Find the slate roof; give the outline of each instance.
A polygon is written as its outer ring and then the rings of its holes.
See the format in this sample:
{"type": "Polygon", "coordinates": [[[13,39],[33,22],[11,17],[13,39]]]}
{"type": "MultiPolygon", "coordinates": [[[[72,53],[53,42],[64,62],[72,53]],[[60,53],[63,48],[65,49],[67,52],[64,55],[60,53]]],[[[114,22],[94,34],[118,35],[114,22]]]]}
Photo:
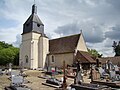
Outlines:
{"type": "Polygon", "coordinates": [[[49,41],[49,48],[50,54],[54,54],[67,53],[74,52],[76,47],[77,47],[78,41],[81,34],[75,34],[77,35],[73,35],[69,36],[56,39],[50,40],[49,41]]]}
{"type": "Polygon", "coordinates": [[[32,22],[35,22],[41,25],[42,24],[43,25],[42,21],[40,20],[37,14],[37,7],[34,3],[32,6],[32,13],[25,23],[26,24],[28,24],[32,22]]]}
{"type": "Polygon", "coordinates": [[[101,63],[104,64],[106,63],[106,61],[110,60],[113,64],[118,65],[120,68],[120,56],[115,56],[117,57],[106,57],[98,58],[101,63]]]}
{"type": "Polygon", "coordinates": [[[44,33],[44,25],[40,19],[37,14],[37,6],[34,4],[32,7],[32,13],[26,21],[23,26],[23,31],[22,35],[30,32],[34,32],[42,34],[43,37],[44,33]]]}
{"type": "Polygon", "coordinates": [[[83,51],[77,51],[77,53],[75,59],[76,60],[80,61],[80,63],[96,63],[96,62],[92,57],[92,55],[87,52],[83,51]]]}
{"type": "Polygon", "coordinates": [[[33,15],[32,13],[25,23],[26,24],[28,24],[32,22],[36,22],[36,23],[44,25],[40,19],[37,14],[34,13],[33,15]]]}

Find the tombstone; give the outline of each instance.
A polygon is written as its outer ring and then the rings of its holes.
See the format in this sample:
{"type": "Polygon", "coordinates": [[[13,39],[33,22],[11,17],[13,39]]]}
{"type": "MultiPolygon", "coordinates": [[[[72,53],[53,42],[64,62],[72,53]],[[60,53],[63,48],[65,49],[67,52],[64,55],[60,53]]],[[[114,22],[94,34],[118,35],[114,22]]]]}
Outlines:
{"type": "Polygon", "coordinates": [[[12,69],[11,74],[11,76],[19,76],[20,75],[20,71],[13,71],[12,69]]]}
{"type": "Polygon", "coordinates": [[[10,75],[12,70],[12,63],[9,63],[8,75],[10,75]]]}
{"type": "Polygon", "coordinates": [[[102,67],[98,67],[100,68],[98,69],[101,77],[105,77],[102,75],[106,72],[105,71],[102,67]]]}
{"type": "Polygon", "coordinates": [[[83,72],[79,71],[76,78],[76,84],[81,84],[79,83],[83,82],[83,78],[82,73],[83,72]]]}
{"type": "Polygon", "coordinates": [[[48,78],[46,81],[46,83],[54,85],[61,86],[62,85],[62,81],[55,78],[48,78]]]}
{"type": "Polygon", "coordinates": [[[116,65],[114,65],[115,71],[119,71],[119,67],[116,65]]]}
{"type": "Polygon", "coordinates": [[[116,76],[115,71],[113,70],[111,71],[110,72],[110,78],[113,82],[116,78],[115,79],[116,76]]]}
{"type": "Polygon", "coordinates": [[[12,76],[12,84],[15,85],[21,85],[23,82],[24,81],[22,76],[12,76]]]}
{"type": "Polygon", "coordinates": [[[83,82],[82,69],[80,64],[79,63],[78,61],[76,65],[77,67],[77,72],[74,82],[76,84],[81,84],[79,83],[83,82]]]}
{"type": "Polygon", "coordinates": [[[109,75],[111,69],[112,71],[114,68],[114,66],[110,60],[106,61],[105,67],[106,65],[105,70],[109,75]]]}
{"type": "Polygon", "coordinates": [[[23,83],[24,80],[22,76],[12,76],[12,84],[11,82],[10,86],[6,86],[5,89],[6,90],[32,90],[32,89],[25,85],[23,83]]]}

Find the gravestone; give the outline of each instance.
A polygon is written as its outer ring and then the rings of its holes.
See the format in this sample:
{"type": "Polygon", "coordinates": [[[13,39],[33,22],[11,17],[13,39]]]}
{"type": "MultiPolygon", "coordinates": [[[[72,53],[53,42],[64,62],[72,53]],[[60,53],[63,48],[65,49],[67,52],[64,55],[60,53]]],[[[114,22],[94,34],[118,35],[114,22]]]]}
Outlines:
{"type": "Polygon", "coordinates": [[[83,82],[82,69],[82,68],[79,62],[78,61],[76,65],[77,67],[77,72],[74,82],[75,84],[79,84],[83,82]]]}
{"type": "Polygon", "coordinates": [[[110,72],[110,78],[111,80],[115,80],[116,78],[115,79],[116,75],[114,70],[113,70],[111,71],[110,72]]]}
{"type": "Polygon", "coordinates": [[[16,71],[12,70],[11,72],[11,76],[19,76],[20,75],[20,71],[16,71]]]}
{"type": "Polygon", "coordinates": [[[119,67],[116,65],[114,65],[115,69],[115,71],[119,71],[119,67]]]}
{"type": "Polygon", "coordinates": [[[19,85],[23,83],[23,77],[21,76],[12,76],[12,84],[19,85]]]}
{"type": "Polygon", "coordinates": [[[9,86],[7,90],[32,90],[28,86],[22,84],[24,83],[24,79],[23,76],[12,76],[12,83],[9,88],[9,86]],[[9,89],[10,88],[10,89],[9,89]]]}
{"type": "Polygon", "coordinates": [[[9,63],[8,75],[10,75],[12,70],[12,63],[9,63]]]}
{"type": "Polygon", "coordinates": [[[101,77],[105,77],[102,75],[106,72],[105,71],[102,67],[98,67],[100,68],[98,69],[101,77]]]}

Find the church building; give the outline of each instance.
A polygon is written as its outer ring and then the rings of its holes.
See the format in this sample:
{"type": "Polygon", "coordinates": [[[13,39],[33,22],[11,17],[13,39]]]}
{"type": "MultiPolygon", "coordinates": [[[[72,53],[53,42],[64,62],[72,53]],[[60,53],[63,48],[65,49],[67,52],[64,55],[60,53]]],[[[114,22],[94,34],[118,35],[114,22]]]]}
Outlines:
{"type": "Polygon", "coordinates": [[[92,59],[88,52],[86,44],[84,40],[83,34],[82,33],[64,37],[49,40],[49,38],[45,35],[44,30],[44,25],[40,19],[37,14],[37,6],[34,4],[32,7],[32,12],[28,19],[26,21],[23,25],[22,42],[20,46],[20,53],[19,60],[19,64],[25,67],[26,68],[32,69],[43,68],[46,66],[61,67],[62,67],[63,63],[63,59],[64,61],[65,59],[66,65],[71,65],[76,61],[80,61],[81,64],[90,64],[95,63],[95,60],[92,59]]]}

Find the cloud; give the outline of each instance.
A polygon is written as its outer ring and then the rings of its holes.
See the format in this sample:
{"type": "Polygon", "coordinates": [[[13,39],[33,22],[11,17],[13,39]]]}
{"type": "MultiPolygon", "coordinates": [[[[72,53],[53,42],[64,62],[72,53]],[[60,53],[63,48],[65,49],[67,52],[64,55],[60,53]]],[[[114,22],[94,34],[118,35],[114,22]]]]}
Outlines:
{"type": "MultiPolygon", "coordinates": [[[[120,13],[120,0],[52,0],[52,2],[49,0],[37,0],[36,3],[38,11],[38,15],[44,24],[45,26],[45,33],[51,38],[55,38],[72,34],[80,33],[81,28],[82,29],[84,37],[88,44],[92,48],[94,48],[104,53],[106,49],[110,52],[111,48],[109,44],[110,44],[112,40],[119,40],[119,35],[120,35],[119,31],[120,27],[116,24],[120,23],[120,17],[119,19],[120,13]]],[[[34,1],[30,0],[23,0],[25,1],[19,0],[1,0],[0,3],[0,26],[0,40],[3,40],[10,43],[14,42],[16,46],[19,41],[19,36],[22,32],[23,25],[22,25],[27,19],[31,13],[31,7],[34,1]]],[[[108,55],[108,52],[104,54],[108,55]]]]}
{"type": "Polygon", "coordinates": [[[17,34],[16,37],[16,41],[14,42],[13,43],[14,46],[19,47],[20,47],[22,36],[19,34],[17,34]]]}
{"type": "Polygon", "coordinates": [[[106,32],[105,35],[105,37],[110,38],[108,39],[120,40],[120,25],[115,25],[115,26],[110,28],[111,30],[106,32]]]}
{"type": "Polygon", "coordinates": [[[94,24],[90,26],[88,23],[88,27],[87,27],[84,29],[82,30],[85,30],[84,33],[85,38],[87,42],[92,43],[98,43],[103,42],[105,38],[104,39],[104,34],[102,30],[103,28],[103,27],[98,25],[94,25],[94,24]]]}
{"type": "Polygon", "coordinates": [[[58,27],[55,31],[55,33],[60,34],[62,36],[71,35],[72,34],[76,34],[80,33],[80,29],[81,30],[77,23],[69,23],[71,24],[67,24],[63,26],[58,26],[58,27]]]}
{"type": "Polygon", "coordinates": [[[82,29],[86,42],[93,43],[97,43],[101,42],[105,39],[104,36],[102,29],[103,29],[103,26],[97,25],[93,23],[86,21],[88,22],[83,22],[75,23],[77,22],[67,24],[62,26],[58,26],[58,27],[55,31],[55,33],[60,34],[60,36],[64,36],[73,34],[77,34],[80,33],[80,32],[82,29]]]}
{"type": "Polygon", "coordinates": [[[17,34],[21,34],[22,27],[20,26],[22,25],[14,27],[8,28],[0,28],[0,41],[4,41],[8,43],[14,43],[12,42],[16,41],[16,36],[17,34]]]}

